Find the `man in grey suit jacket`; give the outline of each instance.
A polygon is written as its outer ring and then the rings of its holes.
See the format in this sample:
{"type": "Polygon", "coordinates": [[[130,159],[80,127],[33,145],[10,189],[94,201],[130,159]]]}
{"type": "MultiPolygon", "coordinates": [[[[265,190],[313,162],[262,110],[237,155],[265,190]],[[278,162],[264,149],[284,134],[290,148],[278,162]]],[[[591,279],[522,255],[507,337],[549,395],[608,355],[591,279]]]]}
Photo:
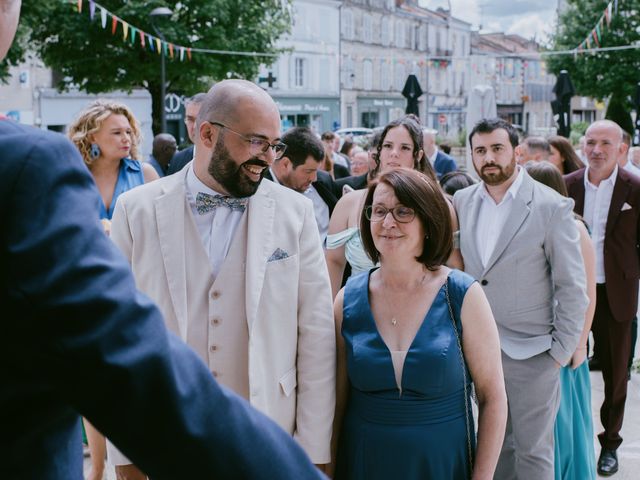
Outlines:
{"type": "Polygon", "coordinates": [[[584,267],[579,246],[579,236],[572,212],[573,202],[531,179],[523,168],[516,166],[514,150],[518,143],[516,130],[504,120],[493,119],[479,121],[469,136],[474,167],[483,182],[457,192],[453,200],[460,222],[460,245],[466,271],[480,281],[492,308],[499,330],[506,387],[509,404],[509,416],[505,438],[495,477],[501,479],[548,479],[554,476],[554,423],[559,402],[559,366],[567,364],[577,345],[584,321],[587,304],[584,267]]]}

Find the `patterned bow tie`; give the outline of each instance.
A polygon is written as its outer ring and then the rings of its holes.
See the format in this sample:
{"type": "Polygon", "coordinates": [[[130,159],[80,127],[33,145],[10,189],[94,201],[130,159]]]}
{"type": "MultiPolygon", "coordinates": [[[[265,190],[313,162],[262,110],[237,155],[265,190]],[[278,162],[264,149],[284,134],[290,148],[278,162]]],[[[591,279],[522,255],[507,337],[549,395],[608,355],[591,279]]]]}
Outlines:
{"type": "Polygon", "coordinates": [[[196,197],[196,208],[199,214],[203,215],[215,209],[220,206],[225,206],[234,211],[244,212],[248,202],[248,198],[236,198],[219,195],[212,195],[205,193],[199,192],[196,197]]]}

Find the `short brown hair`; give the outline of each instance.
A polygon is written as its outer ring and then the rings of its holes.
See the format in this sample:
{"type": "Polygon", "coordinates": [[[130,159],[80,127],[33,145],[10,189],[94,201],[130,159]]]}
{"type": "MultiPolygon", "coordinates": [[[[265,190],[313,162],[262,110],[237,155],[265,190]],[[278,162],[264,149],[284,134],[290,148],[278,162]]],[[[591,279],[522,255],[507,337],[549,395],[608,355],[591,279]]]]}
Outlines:
{"type": "Polygon", "coordinates": [[[372,204],[374,194],[378,185],[385,184],[392,188],[396,197],[401,204],[414,210],[417,218],[421,223],[425,232],[425,238],[422,251],[416,260],[426,266],[431,271],[444,264],[451,254],[453,247],[453,232],[449,207],[444,195],[436,182],[426,175],[413,169],[399,168],[382,174],[372,184],[368,190],[360,220],[360,232],[364,249],[374,263],[378,263],[380,255],[376,248],[371,234],[370,221],[365,214],[366,208],[372,204]]]}

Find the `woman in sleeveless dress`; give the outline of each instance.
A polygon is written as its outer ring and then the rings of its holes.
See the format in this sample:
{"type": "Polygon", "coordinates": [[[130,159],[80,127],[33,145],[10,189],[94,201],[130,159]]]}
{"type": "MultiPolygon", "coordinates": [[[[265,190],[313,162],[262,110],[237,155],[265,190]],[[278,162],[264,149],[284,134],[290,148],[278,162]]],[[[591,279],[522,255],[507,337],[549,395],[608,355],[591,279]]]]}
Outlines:
{"type": "MultiPolygon", "coordinates": [[[[560,371],[560,403],[554,430],[555,450],[555,480],[592,480],[596,478],[596,459],[594,445],[594,433],[591,409],[591,387],[587,356],[587,341],[595,311],[596,295],[595,264],[595,251],[586,226],[582,218],[576,218],[576,224],[580,233],[580,241],[585,267],[589,303],[581,336],[569,365],[562,367],[560,371]]],[[[565,184],[561,174],[556,165],[549,162],[529,162],[525,168],[533,179],[548,186],[564,196],[568,196],[565,184]]]]}
{"type": "MultiPolygon", "coordinates": [[[[138,148],[141,138],[138,123],[130,109],[124,104],[99,100],[89,105],[70,126],[68,135],[80,152],[95,181],[100,193],[101,200],[97,207],[104,231],[108,235],[110,231],[110,222],[118,196],[122,193],[144,183],[159,178],[157,173],[151,165],[138,161],[138,148]]],[[[92,469],[88,478],[92,480],[103,479],[106,450],[105,438],[90,424],[83,419],[91,457],[92,469]]]]}
{"type": "MultiPolygon", "coordinates": [[[[358,222],[361,216],[363,204],[367,190],[356,190],[343,196],[336,205],[330,220],[327,242],[326,257],[334,298],[342,283],[346,263],[349,262],[353,275],[368,270],[374,266],[367,256],[362,247],[358,222]]],[[[419,124],[410,116],[405,116],[388,124],[383,131],[377,145],[375,157],[376,165],[372,172],[372,177],[397,168],[411,168],[425,173],[436,182],[436,176],[432,166],[424,155],[422,130],[419,124]]],[[[462,259],[457,248],[447,263],[452,266],[462,267],[462,259]]],[[[451,205],[450,209],[454,230],[457,230],[457,218],[451,205]]]]}
{"type": "Polygon", "coordinates": [[[469,479],[492,479],[505,431],[507,411],[497,328],[482,289],[469,275],[443,266],[452,251],[452,229],[448,205],[435,181],[416,171],[402,168],[386,172],[368,189],[360,224],[364,249],[379,267],[351,278],[337,296],[334,307],[338,347],[337,400],[333,447],[337,452],[335,479],[469,479]],[[470,403],[471,380],[475,386],[480,407],[477,443],[470,403]]]}

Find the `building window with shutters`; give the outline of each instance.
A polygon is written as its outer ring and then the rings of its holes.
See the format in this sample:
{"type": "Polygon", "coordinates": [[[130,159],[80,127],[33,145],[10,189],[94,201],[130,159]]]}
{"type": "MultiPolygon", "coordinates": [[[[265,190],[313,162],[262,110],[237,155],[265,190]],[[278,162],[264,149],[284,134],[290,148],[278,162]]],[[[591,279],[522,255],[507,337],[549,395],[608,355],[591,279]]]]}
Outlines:
{"type": "Polygon", "coordinates": [[[372,21],[371,16],[365,13],[363,16],[363,37],[362,39],[364,43],[371,44],[372,42],[372,21]]]}
{"type": "Polygon", "coordinates": [[[306,80],[307,60],[299,57],[294,59],[294,87],[299,88],[304,88],[306,85],[306,80]]]}
{"type": "Polygon", "coordinates": [[[365,59],[363,62],[363,89],[369,91],[373,89],[373,62],[369,59],[365,59]]]}

